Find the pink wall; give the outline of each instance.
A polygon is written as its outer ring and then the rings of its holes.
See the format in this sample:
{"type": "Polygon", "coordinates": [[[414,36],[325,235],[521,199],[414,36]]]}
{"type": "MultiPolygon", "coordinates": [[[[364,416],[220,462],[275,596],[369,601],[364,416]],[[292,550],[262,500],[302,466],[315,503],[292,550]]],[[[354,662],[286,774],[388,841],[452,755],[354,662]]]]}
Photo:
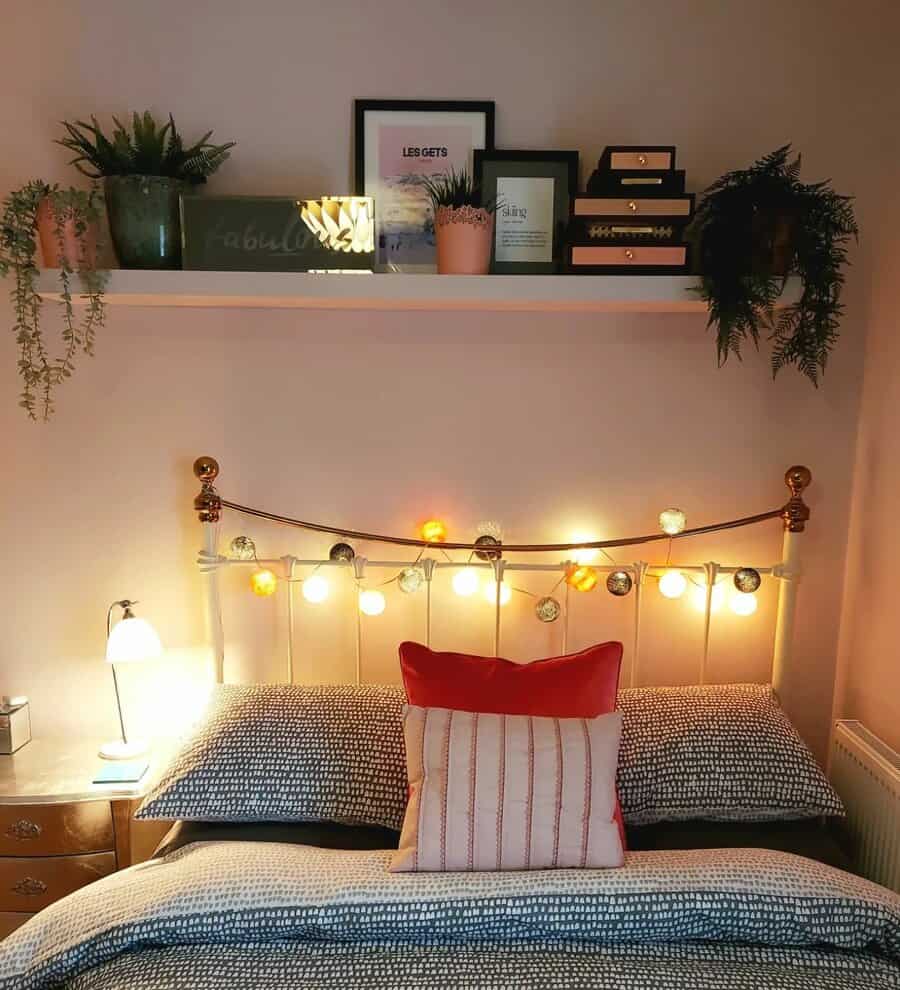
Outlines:
{"type": "MultiPolygon", "coordinates": [[[[141,597],[171,652],[163,667],[136,673],[128,687],[147,724],[166,720],[187,682],[200,679],[206,652],[194,555],[199,542],[189,464],[202,451],[220,456],[227,495],[341,523],[405,531],[426,512],[442,512],[464,533],[483,517],[501,518],[509,537],[560,538],[577,525],[605,533],[642,530],[664,504],[681,504],[696,523],[767,508],[784,498],[780,477],[788,463],[807,462],[816,474],[794,670],[785,698],[803,733],[821,751],[827,734],[838,630],[871,245],[864,239],[850,280],[844,337],[819,392],[791,373],[771,382],[765,353],[718,370],[702,316],[371,314],[115,309],[94,358],[59,395],[59,416],[49,427],[29,424],[15,407],[14,341],[6,334],[0,353],[5,566],[0,577],[6,620],[0,651],[0,688],[32,695],[36,730],[115,731],[112,699],[102,655],[105,605],[123,594],[141,597]]],[[[10,85],[4,88],[0,190],[38,174],[68,179],[64,152],[52,145],[61,118],[140,109],[173,110],[188,136],[209,126],[240,143],[214,190],[314,195],[348,188],[353,97],[494,98],[499,147],[576,147],[587,173],[605,143],[674,142],[693,189],[790,139],[803,150],[806,173],[856,195],[864,231],[879,208],[886,92],[878,54],[891,44],[882,9],[839,2],[765,3],[456,3],[452,7],[405,2],[219,3],[203,12],[171,1],[130,5],[103,2],[21,5],[3,18],[10,85]]],[[[771,601],[764,599],[763,615],[740,627],[725,619],[714,631],[715,678],[745,672],[762,677],[770,648],[771,601]]],[[[698,619],[661,613],[677,632],[650,624],[646,676],[650,681],[690,680],[698,647],[698,619]]],[[[236,666],[245,677],[275,672],[272,615],[245,595],[234,611],[236,666]]],[[[702,557],[778,557],[778,532],[774,530],[698,545],[702,557]]],[[[387,622],[369,639],[368,677],[394,677],[392,645],[399,630],[387,622]]],[[[511,642],[519,654],[531,656],[555,645],[531,623],[511,642]]],[[[584,609],[575,639],[602,635],[621,620],[584,609]]],[[[311,649],[307,677],[342,674],[323,652],[311,649]]],[[[285,552],[263,529],[257,532],[262,548],[285,552]]],[[[226,539],[242,527],[225,520],[226,539]]]]}
{"type": "Polygon", "coordinates": [[[900,217],[900,200],[894,187],[889,193],[877,233],[880,250],[873,270],[870,330],[867,342],[863,392],[860,412],[850,533],[835,705],[835,716],[859,719],[896,749],[900,749],[900,651],[898,647],[897,594],[897,571],[900,558],[900,529],[897,524],[900,489],[900,326],[897,313],[900,308],[900,243],[896,237],[900,217]]]}

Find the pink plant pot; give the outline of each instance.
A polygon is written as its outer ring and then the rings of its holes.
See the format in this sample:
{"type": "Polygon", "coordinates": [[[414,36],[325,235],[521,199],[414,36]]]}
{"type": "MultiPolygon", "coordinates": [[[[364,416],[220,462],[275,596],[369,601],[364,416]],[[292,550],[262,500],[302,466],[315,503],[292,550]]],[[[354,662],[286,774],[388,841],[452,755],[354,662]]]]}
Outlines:
{"type": "Polygon", "coordinates": [[[89,225],[87,230],[80,238],[76,232],[74,219],[66,219],[62,225],[62,242],[60,243],[56,228],[57,224],[50,201],[44,198],[38,209],[37,227],[44,268],[60,268],[61,257],[65,259],[71,269],[77,270],[84,261],[90,267],[95,266],[96,258],[97,233],[95,224],[89,225]]]}
{"type": "Polygon", "coordinates": [[[494,216],[486,210],[465,206],[460,208],[438,207],[435,218],[435,226],[437,249],[437,266],[439,274],[483,275],[489,273],[494,216]]]}

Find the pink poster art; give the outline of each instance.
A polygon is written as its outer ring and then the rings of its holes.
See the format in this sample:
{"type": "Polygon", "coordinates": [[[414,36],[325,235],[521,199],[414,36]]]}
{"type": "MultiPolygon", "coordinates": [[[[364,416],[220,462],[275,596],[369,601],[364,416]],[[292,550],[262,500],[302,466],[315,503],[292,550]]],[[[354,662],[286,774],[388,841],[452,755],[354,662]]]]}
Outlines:
{"type": "Polygon", "coordinates": [[[465,125],[404,125],[379,126],[377,159],[379,176],[379,186],[375,199],[379,263],[388,267],[407,265],[433,265],[435,261],[435,245],[432,213],[429,201],[421,182],[423,176],[435,177],[453,170],[471,169],[472,147],[472,128],[465,125]]]}

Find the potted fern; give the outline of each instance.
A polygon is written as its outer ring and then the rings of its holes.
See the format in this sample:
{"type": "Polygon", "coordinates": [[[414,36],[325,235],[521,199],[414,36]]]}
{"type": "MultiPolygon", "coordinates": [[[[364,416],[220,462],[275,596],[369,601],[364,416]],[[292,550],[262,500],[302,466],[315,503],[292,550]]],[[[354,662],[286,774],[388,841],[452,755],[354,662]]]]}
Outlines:
{"type": "Polygon", "coordinates": [[[55,388],[72,376],[79,351],[92,355],[96,329],[104,324],[103,290],[107,273],[96,270],[97,232],[102,216],[100,190],[65,189],[36,179],[4,198],[0,222],[0,275],[13,274],[13,285],[10,293],[14,317],[12,329],[18,348],[18,371],[23,384],[19,403],[32,419],[48,419],[52,413],[55,388]],[[53,358],[42,324],[43,301],[36,288],[38,236],[40,240],[45,267],[58,268],[62,351],[53,358]],[[77,320],[71,298],[76,280],[87,300],[82,319],[77,320]]]}
{"type": "Polygon", "coordinates": [[[181,241],[179,197],[207,180],[228,157],[234,142],[218,145],[209,143],[211,131],[187,148],[171,115],[162,127],[148,110],[142,114],[134,113],[130,130],[116,118],[111,138],[107,137],[93,115],[90,121],[62,122],[68,136],[56,142],[76,154],[72,162],[82,173],[94,179],[103,178],[112,241],[120,266],[127,268],[179,268],[181,264],[181,241]]]}
{"type": "Polygon", "coordinates": [[[487,274],[489,270],[494,219],[497,207],[496,199],[482,205],[480,188],[465,168],[459,172],[452,170],[448,173],[435,177],[423,177],[422,182],[431,202],[437,250],[437,268],[439,274],[487,274]]]}
{"type": "Polygon", "coordinates": [[[851,198],[837,194],[826,181],[807,185],[800,181],[800,156],[791,159],[789,144],[757,161],[747,169],[728,172],[707,189],[692,224],[691,237],[698,246],[701,266],[699,294],[706,301],[709,313],[708,325],[716,330],[719,364],[723,364],[731,353],[740,360],[742,346],[749,338],[757,347],[763,333],[772,341],[772,375],[793,364],[817,386],[839,334],[843,305],[841,300],[848,241],[858,234],[851,198]],[[789,276],[798,276],[802,287],[799,300],[776,313],[775,305],[789,276]]]}

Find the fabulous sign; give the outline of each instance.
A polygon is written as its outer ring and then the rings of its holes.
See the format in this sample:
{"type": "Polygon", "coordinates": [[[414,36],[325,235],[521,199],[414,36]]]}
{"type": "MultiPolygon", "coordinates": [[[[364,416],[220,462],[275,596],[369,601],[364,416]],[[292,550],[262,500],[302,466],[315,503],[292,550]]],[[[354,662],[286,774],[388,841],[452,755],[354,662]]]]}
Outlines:
{"type": "Polygon", "coordinates": [[[295,271],[372,270],[374,263],[374,237],[372,201],[359,197],[326,197],[319,200],[298,200],[290,197],[212,196],[182,196],[183,267],[188,270],[295,271]]]}

